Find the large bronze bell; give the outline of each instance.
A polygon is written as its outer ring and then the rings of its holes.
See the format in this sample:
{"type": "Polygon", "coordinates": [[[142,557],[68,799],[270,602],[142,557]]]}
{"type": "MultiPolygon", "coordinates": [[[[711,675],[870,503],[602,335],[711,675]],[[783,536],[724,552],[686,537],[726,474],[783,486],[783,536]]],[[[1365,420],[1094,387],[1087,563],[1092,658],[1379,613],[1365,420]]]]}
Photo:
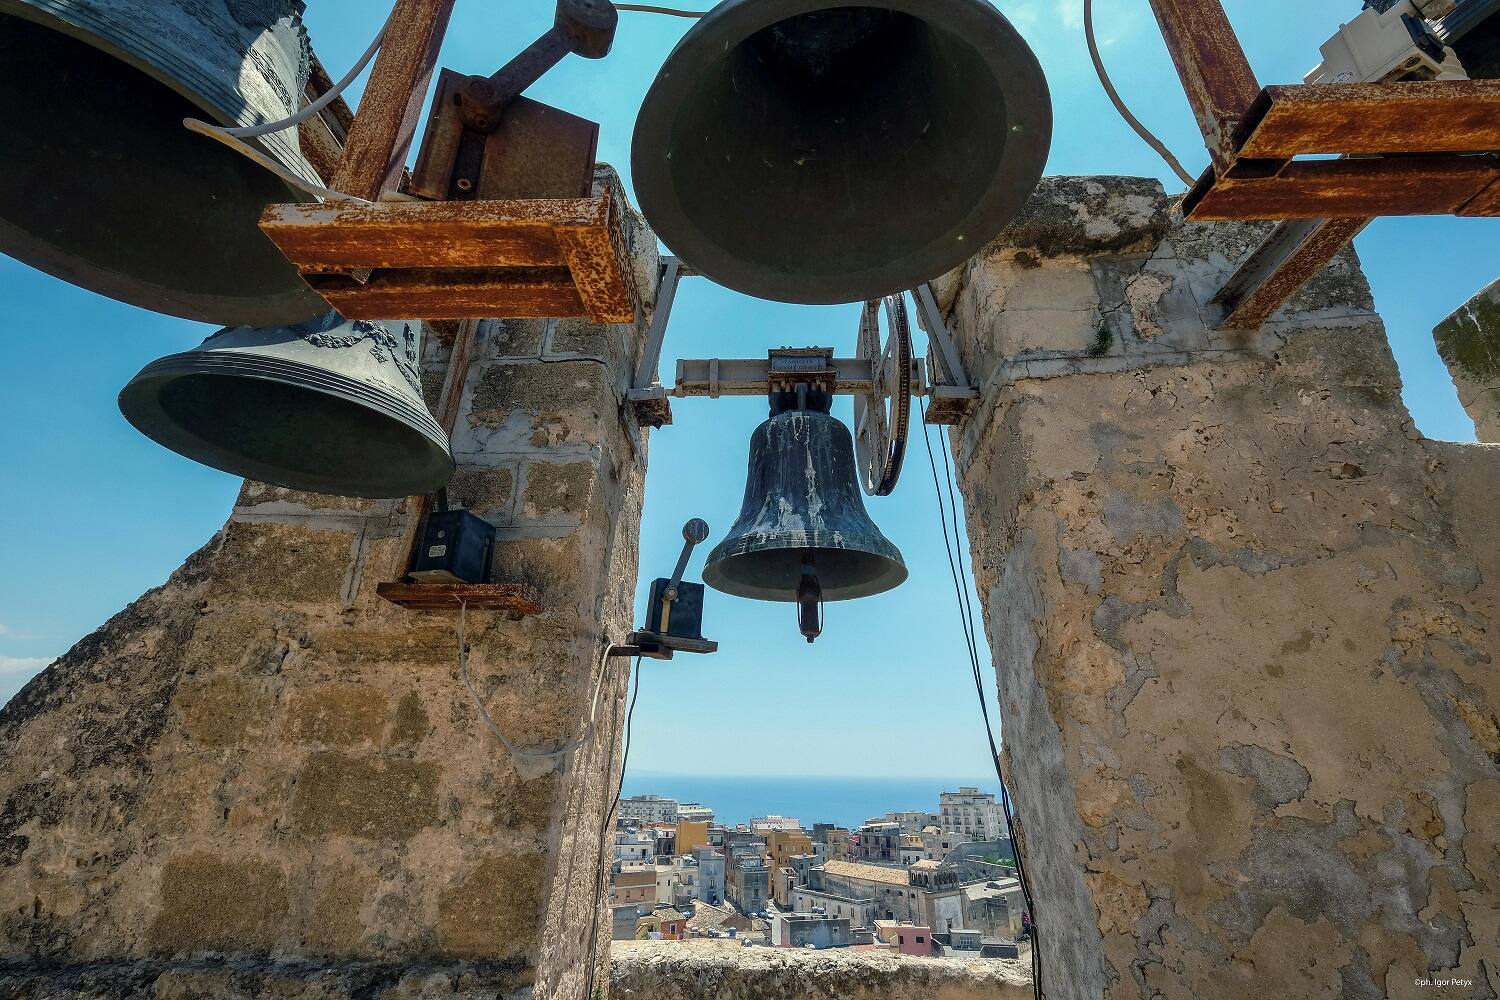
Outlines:
{"type": "MultiPolygon", "coordinates": [[[[261,326],[309,319],[327,308],[256,226],[265,204],[308,200],[265,169],[181,125],[185,117],[205,118],[225,126],[252,126],[282,119],[299,109],[313,59],[301,18],[302,0],[0,0],[0,227],[0,251],[63,280],[140,307],[210,323],[261,326]]],[[[295,127],[250,141],[300,176],[319,183],[318,175],[302,156],[295,127]]]]}
{"type": "Polygon", "coordinates": [[[198,349],[161,358],[144,368],[122,390],[118,403],[128,422],[161,445],[211,467],[282,487],[343,496],[386,498],[425,494],[444,486],[455,471],[447,436],[425,407],[418,372],[420,334],[413,325],[389,326],[327,314],[313,321],[273,329],[229,328],[210,336],[198,349]]]}
{"type": "Polygon", "coordinates": [[[839,303],[877,299],[937,277],[976,253],[1017,214],[1041,177],[1050,144],[1052,106],[1042,68],[1023,39],[987,0],[879,0],[851,6],[847,0],[724,0],[694,24],[669,56],[644,100],[634,135],[631,166],[640,207],[659,237],[677,256],[718,283],[762,298],[799,303],[839,303]]]}
{"type": "Polygon", "coordinates": [[[900,586],[908,574],[898,548],[883,535],[866,513],[855,469],[852,434],[842,422],[830,415],[831,396],[816,393],[800,400],[793,394],[773,395],[773,413],[752,435],[746,488],[739,519],[707,558],[702,578],[709,587],[733,595],[765,601],[796,602],[803,608],[803,631],[810,641],[818,634],[817,610],[820,603],[872,596],[900,586]]]}

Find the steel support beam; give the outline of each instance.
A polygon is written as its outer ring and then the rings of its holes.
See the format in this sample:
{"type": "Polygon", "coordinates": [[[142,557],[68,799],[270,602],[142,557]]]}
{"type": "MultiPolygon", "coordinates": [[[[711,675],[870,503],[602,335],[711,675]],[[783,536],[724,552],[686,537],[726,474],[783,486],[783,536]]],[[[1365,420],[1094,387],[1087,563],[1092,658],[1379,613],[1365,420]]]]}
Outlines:
{"type": "Polygon", "coordinates": [[[375,203],[384,192],[397,190],[455,0],[396,0],[381,48],[362,97],[331,187],[336,190],[375,203]]]}
{"type": "Polygon", "coordinates": [[[1281,221],[1258,249],[1250,255],[1211,302],[1223,312],[1218,328],[1242,330],[1259,328],[1361,232],[1372,220],[1365,218],[1349,219],[1306,219],[1281,221]]]}
{"type": "Polygon", "coordinates": [[[1216,168],[1233,162],[1237,126],[1260,95],[1261,88],[1219,0],[1149,0],[1216,168]]]}

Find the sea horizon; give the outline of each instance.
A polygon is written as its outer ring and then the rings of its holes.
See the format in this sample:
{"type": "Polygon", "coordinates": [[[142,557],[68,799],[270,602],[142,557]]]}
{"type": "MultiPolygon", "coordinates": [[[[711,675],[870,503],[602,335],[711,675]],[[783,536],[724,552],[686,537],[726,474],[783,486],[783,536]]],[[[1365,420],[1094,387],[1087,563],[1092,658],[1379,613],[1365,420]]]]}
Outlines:
{"type": "Polygon", "coordinates": [[[939,793],[971,786],[998,796],[999,786],[994,777],[955,776],[917,777],[772,775],[704,775],[632,768],[626,775],[622,795],[656,794],[682,802],[700,803],[714,810],[715,822],[730,825],[748,822],[755,817],[775,814],[799,819],[805,826],[827,822],[851,828],[888,812],[913,811],[939,812],[939,793]]]}

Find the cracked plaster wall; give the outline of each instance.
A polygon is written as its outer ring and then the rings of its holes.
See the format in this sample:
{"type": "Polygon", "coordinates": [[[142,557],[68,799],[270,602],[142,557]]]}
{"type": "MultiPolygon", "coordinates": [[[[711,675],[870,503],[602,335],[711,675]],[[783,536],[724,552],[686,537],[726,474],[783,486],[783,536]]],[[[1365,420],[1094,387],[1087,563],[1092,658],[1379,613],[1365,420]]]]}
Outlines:
{"type": "Polygon", "coordinates": [[[1402,405],[1397,370],[1353,251],[1343,253],[1263,329],[1246,334],[1215,333],[1204,305],[1265,227],[1182,224],[1156,182],[1129,178],[1048,178],[1016,226],[939,286],[970,375],[983,389],[975,415],[954,432],[976,574],[999,682],[1008,760],[1041,930],[1049,998],[1432,997],[1419,978],[1469,980],[1461,995],[1493,998],[1500,989],[1500,686],[1493,655],[1500,552],[1494,496],[1500,448],[1423,440],[1402,405]]]}
{"type": "MultiPolygon", "coordinates": [[[[617,759],[627,661],[610,661],[598,737],[558,770],[519,765],[488,735],[458,677],[454,617],[405,611],[376,597],[375,585],[405,572],[411,522],[408,502],[326,498],[246,483],[227,525],[167,581],[79,643],[0,710],[0,995],[34,997],[407,998],[469,996],[583,997],[592,944],[601,984],[608,936],[592,937],[600,819],[617,759]]],[[[500,526],[494,578],[534,584],[545,610],[526,617],[476,610],[468,614],[471,671],[491,713],[520,746],[552,747],[579,736],[604,644],[630,629],[645,462],[644,443],[619,410],[644,328],[540,321],[485,323],[465,385],[453,447],[461,465],[448,496],[500,526]]],[[[424,377],[431,404],[442,385],[448,349],[429,340],[424,377]]],[[[632,216],[630,234],[642,272],[655,269],[655,238],[632,216]]]]}

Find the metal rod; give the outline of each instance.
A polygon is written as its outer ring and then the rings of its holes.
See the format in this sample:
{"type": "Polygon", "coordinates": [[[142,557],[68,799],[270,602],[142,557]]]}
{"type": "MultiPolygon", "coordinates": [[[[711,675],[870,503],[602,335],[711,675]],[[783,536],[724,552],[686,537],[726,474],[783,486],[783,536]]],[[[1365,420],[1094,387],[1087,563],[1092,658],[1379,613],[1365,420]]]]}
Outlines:
{"type": "Polygon", "coordinates": [[[378,201],[384,191],[397,189],[455,0],[396,0],[381,47],[352,125],[330,188],[370,201],[378,201]]]}

